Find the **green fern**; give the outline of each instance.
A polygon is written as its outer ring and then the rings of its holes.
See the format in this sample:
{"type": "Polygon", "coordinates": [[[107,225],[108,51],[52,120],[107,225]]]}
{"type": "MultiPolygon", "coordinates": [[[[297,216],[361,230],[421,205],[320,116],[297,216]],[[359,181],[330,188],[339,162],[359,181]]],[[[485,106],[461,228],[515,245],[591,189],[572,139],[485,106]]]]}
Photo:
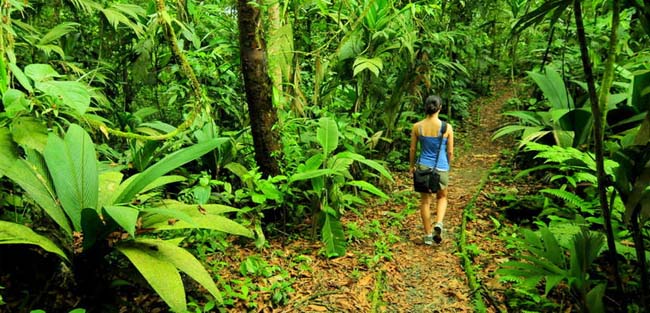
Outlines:
{"type": "Polygon", "coordinates": [[[563,221],[561,222],[553,222],[548,226],[550,230],[556,238],[559,245],[568,250],[571,246],[575,235],[581,231],[581,225],[577,222],[571,222],[563,221]]]}
{"type": "MultiPolygon", "coordinates": [[[[596,171],[595,156],[591,153],[581,151],[575,148],[569,147],[564,148],[559,146],[550,146],[533,142],[530,142],[525,145],[527,151],[536,151],[538,152],[535,158],[545,159],[545,163],[555,163],[561,165],[566,170],[572,169],[575,170],[586,170],[595,173],[596,171]]],[[[608,175],[613,174],[615,168],[618,167],[618,163],[612,160],[605,160],[605,170],[608,175]]]]}
{"type": "Polygon", "coordinates": [[[504,263],[498,271],[499,274],[511,280],[518,277],[517,285],[528,290],[535,288],[543,279],[545,282],[545,295],[562,281],[568,278],[566,269],[567,265],[567,260],[564,251],[548,228],[542,228],[538,234],[530,230],[524,230],[524,238],[520,240],[521,245],[525,250],[526,254],[519,257],[524,261],[512,261],[504,263]]]}
{"type": "Polygon", "coordinates": [[[544,297],[561,282],[566,281],[571,288],[571,293],[576,296],[582,307],[587,303],[598,303],[600,294],[592,289],[592,280],[588,274],[594,261],[604,249],[604,239],[602,234],[588,230],[573,223],[561,223],[548,227],[543,227],[537,233],[530,230],[523,230],[524,239],[519,239],[522,249],[522,254],[518,256],[519,260],[503,263],[497,272],[500,276],[500,280],[514,283],[515,287],[534,293],[539,284],[543,281],[545,285],[544,297]]]}
{"type": "Polygon", "coordinates": [[[542,165],[526,169],[519,172],[514,178],[514,180],[527,176],[531,173],[536,171],[543,170],[554,170],[552,169],[559,170],[561,166],[552,164],[553,165],[545,164],[543,165],[542,165]]]}
{"type": "Polygon", "coordinates": [[[592,207],[593,205],[574,193],[568,191],[563,189],[543,189],[539,192],[546,194],[554,196],[563,200],[563,201],[581,209],[587,209],[592,207]]]}

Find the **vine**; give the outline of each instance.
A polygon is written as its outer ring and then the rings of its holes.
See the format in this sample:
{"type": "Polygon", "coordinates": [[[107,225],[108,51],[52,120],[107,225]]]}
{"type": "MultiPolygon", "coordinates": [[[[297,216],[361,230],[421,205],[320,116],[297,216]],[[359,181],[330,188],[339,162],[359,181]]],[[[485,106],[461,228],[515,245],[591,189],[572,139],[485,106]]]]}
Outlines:
{"type": "Polygon", "coordinates": [[[196,101],[189,117],[174,130],[168,133],[160,135],[142,135],[110,128],[102,122],[85,118],[85,122],[92,126],[97,127],[106,137],[110,134],[119,137],[143,140],[165,140],[174,137],[188,128],[194,121],[200,112],[205,102],[202,93],[201,85],[198,80],[186,57],[178,45],[176,34],[171,24],[171,18],[168,13],[165,6],[164,0],[156,0],[156,9],[159,23],[163,26],[165,36],[170,46],[171,51],[180,64],[182,73],[190,80],[191,88],[196,101]]]}

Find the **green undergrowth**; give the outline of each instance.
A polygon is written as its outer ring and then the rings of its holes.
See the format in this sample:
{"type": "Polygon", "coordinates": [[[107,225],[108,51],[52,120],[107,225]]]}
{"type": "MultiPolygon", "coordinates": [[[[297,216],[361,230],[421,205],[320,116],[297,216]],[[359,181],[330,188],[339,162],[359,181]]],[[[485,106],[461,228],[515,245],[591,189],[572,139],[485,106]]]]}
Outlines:
{"type": "Polygon", "coordinates": [[[474,255],[480,253],[477,246],[468,244],[467,237],[468,237],[467,224],[476,218],[474,211],[477,199],[488,181],[491,171],[495,169],[497,165],[496,163],[490,172],[487,172],[482,178],[478,188],[469,202],[463,209],[458,245],[458,254],[462,257],[462,262],[468,281],[469,288],[474,296],[474,307],[477,312],[486,312],[487,308],[483,298],[483,292],[481,283],[477,278],[476,270],[472,260],[474,255]]]}
{"type": "MultiPolygon", "coordinates": [[[[191,291],[188,306],[191,312],[223,312],[234,309],[249,310],[258,310],[266,306],[278,308],[286,307],[301,308],[309,299],[295,300],[296,284],[301,276],[317,275],[320,270],[317,260],[327,259],[327,254],[324,248],[309,244],[313,239],[309,228],[304,231],[289,235],[279,232],[269,235],[265,244],[258,248],[252,247],[250,243],[233,239],[225,235],[207,230],[192,230],[185,233],[184,247],[193,253],[203,263],[218,283],[223,301],[221,309],[214,301],[191,291]],[[280,248],[281,241],[284,248],[280,248]]],[[[394,193],[388,202],[381,200],[373,200],[367,207],[353,210],[342,220],[346,243],[349,248],[348,258],[352,254],[355,265],[348,275],[354,282],[372,272],[375,278],[372,292],[368,292],[367,299],[373,312],[380,312],[387,304],[382,297],[387,288],[387,273],[382,269],[382,265],[393,260],[394,254],[392,246],[404,239],[401,232],[407,217],[418,212],[417,203],[413,201],[413,194],[409,191],[394,193]],[[385,215],[375,215],[367,210],[376,210],[377,206],[401,207],[400,210],[386,211],[385,215]]],[[[325,295],[330,291],[320,291],[325,295]]]]}

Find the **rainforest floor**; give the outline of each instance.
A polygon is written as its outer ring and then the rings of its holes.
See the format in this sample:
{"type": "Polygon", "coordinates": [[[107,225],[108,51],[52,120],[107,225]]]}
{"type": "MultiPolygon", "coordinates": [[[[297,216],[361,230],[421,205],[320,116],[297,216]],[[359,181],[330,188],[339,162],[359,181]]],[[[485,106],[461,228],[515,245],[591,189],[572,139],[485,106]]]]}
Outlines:
{"type": "MultiPolygon", "coordinates": [[[[473,298],[477,290],[471,290],[459,254],[459,238],[463,209],[469,205],[473,213],[466,226],[467,244],[475,251],[482,251],[471,261],[484,290],[493,289],[487,292],[489,311],[496,311],[503,289],[493,276],[498,264],[507,260],[504,244],[495,234],[495,228],[489,216],[498,215],[485,194],[490,185],[480,185],[493,167],[505,158],[501,151],[511,151],[512,145],[506,142],[491,140],[492,133],[502,125],[501,111],[505,103],[515,96],[513,85],[503,81],[496,84],[491,95],[476,99],[471,105],[471,115],[460,125],[455,125],[456,160],[450,173],[449,204],[444,223],[443,241],[433,246],[423,245],[423,229],[418,207],[419,195],[413,191],[411,179],[407,172],[393,172],[394,180],[385,191],[391,198],[385,201],[377,200],[355,212],[348,212],[342,220],[347,234],[351,239],[345,256],[328,260],[323,256],[321,243],[303,238],[295,238],[280,240],[271,239],[268,247],[262,252],[251,247],[249,255],[260,255],[271,266],[276,266],[286,270],[294,280],[292,287],[295,291],[283,305],[270,308],[268,303],[269,294],[251,307],[236,307],[232,312],[245,310],[263,312],[471,312],[475,310],[473,298]],[[476,194],[476,203],[469,203],[476,194]]],[[[230,256],[230,273],[237,273],[243,260],[247,258],[246,251],[230,256]]],[[[227,269],[219,274],[226,279],[230,276],[227,269]]],[[[434,200],[432,215],[436,213],[434,200]]]]}

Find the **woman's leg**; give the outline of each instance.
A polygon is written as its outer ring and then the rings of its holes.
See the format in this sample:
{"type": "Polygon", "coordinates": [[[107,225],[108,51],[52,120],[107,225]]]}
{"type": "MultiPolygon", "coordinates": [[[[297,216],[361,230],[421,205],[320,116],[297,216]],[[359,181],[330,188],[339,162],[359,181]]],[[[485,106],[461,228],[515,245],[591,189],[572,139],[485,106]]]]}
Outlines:
{"type": "Polygon", "coordinates": [[[430,207],[432,198],[432,194],[426,193],[421,193],[420,206],[420,211],[423,224],[425,233],[426,236],[432,234],[432,227],[430,211],[430,207]]]}
{"type": "Polygon", "coordinates": [[[442,241],[443,223],[444,216],[446,212],[447,206],[447,193],[446,189],[437,192],[437,207],[436,222],[433,228],[433,239],[436,243],[440,243],[442,241]]]}
{"type": "Polygon", "coordinates": [[[446,211],[448,203],[447,196],[447,189],[443,189],[445,190],[439,190],[437,193],[437,208],[436,223],[440,223],[442,224],[446,211]]]}

